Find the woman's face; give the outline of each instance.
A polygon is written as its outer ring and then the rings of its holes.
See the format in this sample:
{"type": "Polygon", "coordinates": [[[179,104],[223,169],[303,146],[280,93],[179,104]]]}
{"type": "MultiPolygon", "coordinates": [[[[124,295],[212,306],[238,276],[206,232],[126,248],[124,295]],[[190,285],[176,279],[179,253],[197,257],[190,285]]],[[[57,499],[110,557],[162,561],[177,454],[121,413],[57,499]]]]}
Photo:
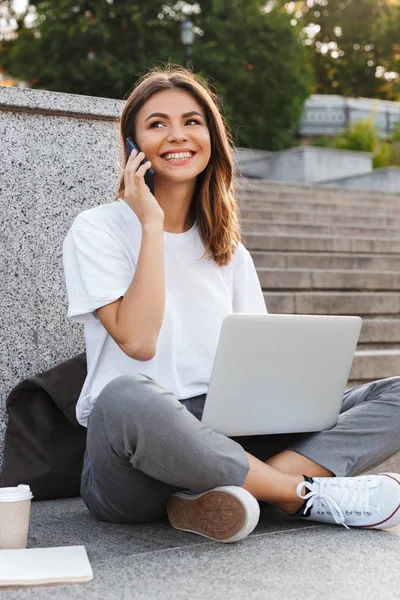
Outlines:
{"type": "Polygon", "coordinates": [[[175,88],[158,92],[151,97],[138,112],[136,120],[136,142],[140,149],[145,153],[146,159],[151,161],[156,178],[160,180],[165,179],[177,182],[192,181],[206,168],[211,156],[211,147],[210,134],[207,124],[204,110],[190,93],[184,90],[175,88]]]}

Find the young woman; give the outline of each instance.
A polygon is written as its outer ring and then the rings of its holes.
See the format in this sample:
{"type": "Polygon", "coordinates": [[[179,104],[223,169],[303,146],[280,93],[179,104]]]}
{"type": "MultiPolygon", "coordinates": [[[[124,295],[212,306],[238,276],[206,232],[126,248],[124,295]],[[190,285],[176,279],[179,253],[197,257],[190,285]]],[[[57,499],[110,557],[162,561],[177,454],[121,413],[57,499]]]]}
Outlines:
{"type": "Polygon", "coordinates": [[[400,447],[400,376],[346,391],[338,424],[333,429],[312,434],[229,438],[200,423],[222,321],[230,312],[267,313],[262,292],[251,256],[240,241],[239,213],[233,190],[233,165],[230,151],[231,141],[220,113],[218,96],[198,77],[183,68],[172,65],[157,68],[143,76],[126,100],[120,122],[121,143],[131,136],[143,152],[132,152],[125,165],[116,200],[84,211],[77,215],[63,243],[63,258],[69,303],[68,318],[84,324],[88,372],[76,409],[78,421],[88,428],[81,491],[86,506],[98,519],[119,523],[143,523],[168,516],[173,527],[225,542],[238,541],[250,533],[259,522],[259,501],[271,503],[290,515],[322,522],[373,528],[390,527],[400,522],[400,474],[356,476],[394,454],[400,447]],[[151,165],[155,175],[154,197],[143,179],[151,165]]]}

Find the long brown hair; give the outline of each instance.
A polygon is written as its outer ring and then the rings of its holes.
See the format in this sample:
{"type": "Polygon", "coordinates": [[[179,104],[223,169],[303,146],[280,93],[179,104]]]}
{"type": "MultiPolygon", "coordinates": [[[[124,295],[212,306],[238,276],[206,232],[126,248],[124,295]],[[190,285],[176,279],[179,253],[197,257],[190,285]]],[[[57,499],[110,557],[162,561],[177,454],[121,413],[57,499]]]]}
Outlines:
{"type": "MultiPolygon", "coordinates": [[[[206,250],[201,259],[209,252],[213,260],[220,266],[225,266],[230,262],[236,245],[241,241],[240,226],[240,212],[235,196],[233,184],[236,173],[231,153],[233,145],[231,136],[220,110],[219,96],[211,90],[210,86],[197,75],[181,66],[170,63],[156,67],[141,77],[127,98],[120,119],[120,133],[124,154],[124,162],[126,166],[127,158],[125,144],[126,137],[131,136],[135,138],[135,124],[137,113],[151,96],[159,91],[180,88],[190,93],[202,107],[205,113],[211,141],[211,156],[208,164],[204,171],[198,175],[190,210],[192,220],[196,219],[198,230],[206,250]]],[[[122,174],[116,200],[122,199],[124,192],[124,177],[122,174]]]]}

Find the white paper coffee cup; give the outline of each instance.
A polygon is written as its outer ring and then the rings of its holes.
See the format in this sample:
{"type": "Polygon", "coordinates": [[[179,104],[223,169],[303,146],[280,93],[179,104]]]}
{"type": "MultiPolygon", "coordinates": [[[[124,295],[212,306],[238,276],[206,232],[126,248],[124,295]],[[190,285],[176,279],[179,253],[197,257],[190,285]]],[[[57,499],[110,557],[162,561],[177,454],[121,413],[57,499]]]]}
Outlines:
{"type": "Polygon", "coordinates": [[[29,529],[29,523],[32,494],[29,485],[20,484],[16,487],[12,487],[0,488],[0,549],[15,549],[26,548],[29,529]]]}

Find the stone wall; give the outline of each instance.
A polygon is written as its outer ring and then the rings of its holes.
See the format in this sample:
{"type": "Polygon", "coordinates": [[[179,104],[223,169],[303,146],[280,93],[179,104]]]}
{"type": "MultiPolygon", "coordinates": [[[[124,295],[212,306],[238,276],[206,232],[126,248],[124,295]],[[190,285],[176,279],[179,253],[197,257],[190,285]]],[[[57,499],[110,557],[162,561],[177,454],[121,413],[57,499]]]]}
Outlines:
{"type": "Polygon", "coordinates": [[[36,90],[0,87],[0,127],[1,131],[0,162],[1,199],[0,210],[0,263],[2,286],[0,294],[0,344],[1,360],[0,397],[0,469],[2,461],[5,426],[5,401],[8,394],[19,381],[30,375],[46,370],[84,350],[83,325],[69,323],[66,317],[67,299],[62,264],[62,244],[67,231],[76,215],[87,208],[112,201],[116,194],[120,176],[120,154],[118,132],[118,120],[124,101],[36,90]]]}

